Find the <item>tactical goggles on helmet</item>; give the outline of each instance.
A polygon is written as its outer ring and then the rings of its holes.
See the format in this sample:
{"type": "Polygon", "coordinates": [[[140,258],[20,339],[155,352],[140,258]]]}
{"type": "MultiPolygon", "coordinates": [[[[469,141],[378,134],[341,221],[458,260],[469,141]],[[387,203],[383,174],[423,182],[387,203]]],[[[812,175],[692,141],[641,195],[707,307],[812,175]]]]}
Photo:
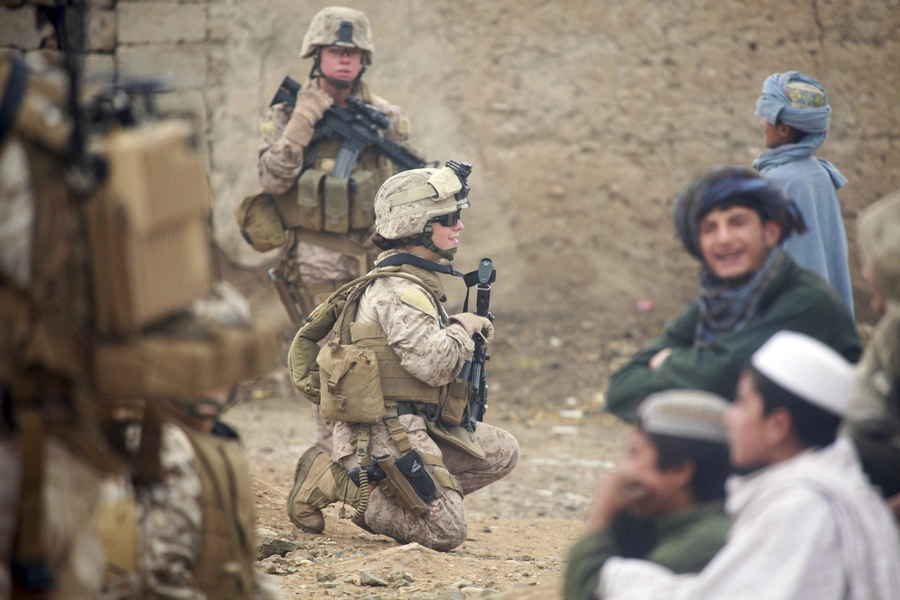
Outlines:
{"type": "Polygon", "coordinates": [[[432,218],[427,222],[432,223],[438,223],[446,227],[452,227],[456,225],[459,221],[461,216],[461,210],[457,210],[457,211],[447,214],[432,218]]]}

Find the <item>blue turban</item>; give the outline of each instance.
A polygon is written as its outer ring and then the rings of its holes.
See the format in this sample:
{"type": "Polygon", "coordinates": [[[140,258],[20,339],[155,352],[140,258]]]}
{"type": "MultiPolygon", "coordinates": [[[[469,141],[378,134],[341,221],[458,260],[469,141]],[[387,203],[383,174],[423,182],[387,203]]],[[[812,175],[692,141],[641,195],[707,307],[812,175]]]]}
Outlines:
{"type": "Polygon", "coordinates": [[[765,221],[776,221],[782,229],[780,244],[794,232],[803,233],[806,227],[798,207],[777,185],[761,176],[754,170],[738,166],[719,166],[695,178],[679,191],[675,199],[674,223],[677,232],[687,250],[696,257],[703,260],[699,242],[698,225],[705,215],[712,210],[739,205],[748,207],[759,212],[765,221]]]}
{"type": "MultiPolygon", "coordinates": [[[[807,135],[798,142],[764,152],[753,163],[754,168],[762,170],[778,166],[813,155],[824,142],[830,126],[831,109],[825,89],[817,80],[797,71],[772,74],[763,83],[762,94],[757,101],[755,115],[774,125],[779,121],[807,135]]],[[[829,161],[817,157],[818,161],[828,172],[837,190],[847,183],[847,179],[829,161]]]]}
{"type": "Polygon", "coordinates": [[[830,126],[831,107],[829,106],[825,89],[817,80],[797,71],[790,71],[785,73],[777,73],[768,77],[763,84],[761,97],[757,100],[755,115],[774,125],[779,120],[786,125],[806,133],[826,133],[830,126]]]}

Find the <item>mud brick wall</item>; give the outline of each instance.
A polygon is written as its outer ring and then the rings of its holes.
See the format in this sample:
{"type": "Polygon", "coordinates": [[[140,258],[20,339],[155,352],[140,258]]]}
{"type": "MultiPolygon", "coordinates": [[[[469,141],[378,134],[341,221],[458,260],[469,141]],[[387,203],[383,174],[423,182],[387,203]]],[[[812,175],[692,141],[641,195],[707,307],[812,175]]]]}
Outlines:
{"type": "MultiPolygon", "coordinates": [[[[156,95],[157,110],[164,116],[186,118],[192,121],[202,141],[201,146],[207,154],[209,145],[206,91],[210,67],[210,51],[218,38],[210,14],[211,0],[158,1],[136,0],[89,0],[84,78],[86,91],[106,83],[115,83],[138,79],[163,79],[171,89],[156,95]]],[[[28,7],[18,8],[0,8],[0,46],[10,47],[29,52],[38,50],[42,36],[35,26],[34,11],[28,7]]],[[[218,39],[222,40],[222,31],[219,27],[218,39]]]]}

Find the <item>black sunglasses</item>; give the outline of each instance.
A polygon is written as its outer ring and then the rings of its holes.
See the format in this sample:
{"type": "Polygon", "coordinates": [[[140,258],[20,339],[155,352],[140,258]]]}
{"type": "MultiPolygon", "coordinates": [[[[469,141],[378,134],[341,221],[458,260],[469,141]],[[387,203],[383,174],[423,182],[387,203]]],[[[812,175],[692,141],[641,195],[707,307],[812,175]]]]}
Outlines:
{"type": "Polygon", "coordinates": [[[451,227],[455,226],[460,219],[461,210],[457,210],[456,212],[436,217],[429,220],[429,222],[436,222],[446,227],[451,227]]]}

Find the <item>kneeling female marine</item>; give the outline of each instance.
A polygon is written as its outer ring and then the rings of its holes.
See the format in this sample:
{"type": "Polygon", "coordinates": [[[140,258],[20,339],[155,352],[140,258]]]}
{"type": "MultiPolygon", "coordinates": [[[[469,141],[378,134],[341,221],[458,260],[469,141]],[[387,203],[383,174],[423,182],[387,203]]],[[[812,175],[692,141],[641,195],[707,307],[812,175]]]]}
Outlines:
{"type": "MultiPolygon", "coordinates": [[[[474,335],[489,343],[494,331],[490,320],[467,312],[448,317],[441,304],[444,292],[438,273],[452,272],[448,265],[456,252],[464,226],[459,213],[468,206],[466,172],[454,162],[443,168],[405,171],[386,180],[375,199],[376,229],[372,242],[382,250],[374,270],[334,294],[309,317],[317,323],[326,312],[337,316],[332,327],[333,337],[316,355],[321,383],[317,391],[298,382],[294,365],[290,365],[296,386],[308,397],[318,395],[323,418],[333,423],[334,451],[330,459],[315,448],[307,449],[298,463],[287,509],[292,523],[305,532],[320,533],[325,529],[321,508],[341,499],[356,507],[354,522],[372,532],[442,551],[453,549],[466,539],[468,526],[462,497],[506,476],[517,463],[518,443],[511,434],[480,421],[472,434],[461,426],[468,398],[468,384],[456,380],[466,361],[473,357],[474,335]]],[[[308,328],[300,329],[288,359],[296,361],[296,351],[308,328]]]]}

